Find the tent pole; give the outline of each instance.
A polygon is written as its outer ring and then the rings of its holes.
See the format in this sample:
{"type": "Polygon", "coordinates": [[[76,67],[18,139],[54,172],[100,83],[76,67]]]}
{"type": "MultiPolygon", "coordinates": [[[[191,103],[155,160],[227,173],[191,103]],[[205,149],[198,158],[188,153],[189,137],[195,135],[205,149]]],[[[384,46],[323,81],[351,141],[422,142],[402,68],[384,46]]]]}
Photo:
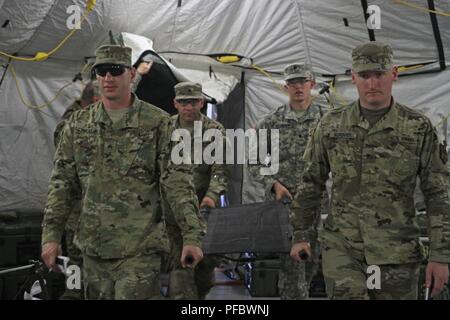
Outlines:
{"type": "MultiPolygon", "coordinates": [[[[367,14],[368,5],[367,0],[361,0],[361,4],[363,8],[364,17],[366,22],[369,18],[370,17],[368,13],[367,14]]],[[[368,28],[369,40],[372,41],[376,41],[374,30],[368,28]]]]}
{"type": "Polygon", "coordinates": [[[9,67],[11,62],[12,58],[9,58],[7,63],[4,67],[5,69],[3,73],[2,78],[0,80],[0,88],[3,82],[9,67]]]}
{"type": "Polygon", "coordinates": [[[435,13],[431,11],[435,11],[435,9],[434,0],[428,0],[428,8],[430,9],[430,17],[434,35],[438,51],[440,67],[441,72],[442,71],[446,69],[446,64],[444,50],[441,36],[438,21],[435,13]]]}

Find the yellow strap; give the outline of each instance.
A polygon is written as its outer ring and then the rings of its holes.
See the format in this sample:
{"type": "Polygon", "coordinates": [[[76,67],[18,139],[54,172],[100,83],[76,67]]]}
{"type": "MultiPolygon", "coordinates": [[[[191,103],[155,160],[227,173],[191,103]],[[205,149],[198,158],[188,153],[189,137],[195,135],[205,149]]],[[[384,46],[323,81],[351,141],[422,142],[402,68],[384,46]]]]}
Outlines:
{"type": "Polygon", "coordinates": [[[283,94],[286,94],[286,91],[285,91],[283,86],[282,86],[274,80],[274,78],[266,71],[261,67],[255,64],[252,64],[251,67],[262,74],[269,78],[275,85],[283,94]]]}
{"type": "Polygon", "coordinates": [[[73,82],[70,82],[60,88],[54,98],[47,102],[47,103],[39,105],[36,106],[31,104],[25,100],[24,96],[19,84],[16,73],[15,69],[12,63],[9,66],[9,70],[11,70],[11,73],[14,79],[16,85],[17,91],[22,102],[25,106],[31,109],[42,109],[50,106],[50,104],[54,102],[57,98],[58,99],[64,89],[73,84],[73,82]]]}

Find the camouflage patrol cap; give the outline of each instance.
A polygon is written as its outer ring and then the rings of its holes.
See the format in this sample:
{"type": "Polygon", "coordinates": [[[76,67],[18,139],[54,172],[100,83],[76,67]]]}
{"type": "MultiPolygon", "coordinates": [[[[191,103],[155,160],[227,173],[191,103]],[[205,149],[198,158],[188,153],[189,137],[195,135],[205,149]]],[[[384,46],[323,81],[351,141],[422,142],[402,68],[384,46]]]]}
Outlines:
{"type": "Polygon", "coordinates": [[[392,69],[393,65],[393,51],[390,45],[385,44],[380,42],[369,42],[360,45],[353,49],[352,54],[352,68],[353,72],[357,73],[367,71],[388,71],[392,69]]]}
{"type": "Polygon", "coordinates": [[[293,64],[287,65],[284,70],[284,80],[287,81],[296,78],[306,78],[312,80],[314,80],[314,75],[310,67],[307,65],[303,63],[295,63],[293,64]]]}
{"type": "Polygon", "coordinates": [[[175,99],[203,99],[202,88],[201,84],[190,82],[181,82],[174,86],[175,92],[175,99]]]}
{"type": "Polygon", "coordinates": [[[132,49],[128,47],[116,45],[105,45],[98,48],[95,53],[96,57],[96,60],[93,67],[103,64],[115,64],[122,65],[127,67],[131,67],[131,63],[132,49]]]}

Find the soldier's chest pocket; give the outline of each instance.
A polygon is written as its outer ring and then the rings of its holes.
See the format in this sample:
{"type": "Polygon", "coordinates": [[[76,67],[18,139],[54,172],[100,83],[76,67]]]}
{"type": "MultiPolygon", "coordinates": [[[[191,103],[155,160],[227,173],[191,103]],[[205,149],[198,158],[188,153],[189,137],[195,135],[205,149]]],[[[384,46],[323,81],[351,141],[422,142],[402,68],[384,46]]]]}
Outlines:
{"type": "Polygon", "coordinates": [[[153,132],[144,132],[139,137],[139,138],[129,144],[127,149],[127,153],[122,164],[122,173],[128,177],[147,183],[151,183],[155,178],[156,174],[157,160],[156,142],[155,141],[153,132]]]}
{"type": "Polygon", "coordinates": [[[390,151],[388,155],[388,160],[391,168],[390,173],[388,178],[396,182],[402,183],[406,180],[413,178],[414,179],[417,174],[419,162],[419,158],[417,154],[418,143],[416,139],[409,137],[401,137],[392,142],[393,147],[390,151]]]}
{"type": "Polygon", "coordinates": [[[330,165],[333,172],[340,172],[344,169],[350,169],[355,167],[355,163],[359,156],[360,150],[359,141],[356,133],[350,132],[333,132],[329,134],[327,143],[330,165]]]}
{"type": "Polygon", "coordinates": [[[74,128],[74,134],[73,149],[75,161],[77,168],[78,174],[81,178],[88,175],[92,174],[94,171],[96,156],[98,153],[97,129],[93,128],[74,128]]]}

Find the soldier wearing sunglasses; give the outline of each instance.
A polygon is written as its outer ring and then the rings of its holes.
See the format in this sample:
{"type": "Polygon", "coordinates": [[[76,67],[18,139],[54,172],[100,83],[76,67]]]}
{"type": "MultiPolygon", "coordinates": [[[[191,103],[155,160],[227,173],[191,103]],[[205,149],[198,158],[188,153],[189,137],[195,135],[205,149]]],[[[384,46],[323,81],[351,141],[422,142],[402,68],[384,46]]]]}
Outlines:
{"type": "Polygon", "coordinates": [[[168,203],[182,234],[183,244],[181,255],[181,265],[186,268],[186,256],[192,257],[194,267],[204,256],[200,248],[202,232],[197,215],[198,203],[192,183],[192,170],[189,166],[175,165],[170,162],[171,138],[170,119],[165,112],[138,99],[131,91],[131,85],[137,73],[131,65],[131,48],[118,46],[102,46],[97,50],[94,68],[101,92],[101,100],[89,108],[75,112],[70,118],[62,130],[61,139],[56,151],[43,224],[42,244],[42,258],[48,267],[54,268],[65,223],[76,195],[82,199],[82,207],[76,235],[78,246],[83,254],[83,274],[86,299],[159,299],[160,295],[159,273],[162,253],[167,251],[169,247],[165,229],[161,206],[163,200],[168,203]]]}
{"type": "MultiPolygon", "coordinates": [[[[54,143],[56,148],[59,142],[63,128],[70,117],[75,111],[83,109],[100,100],[100,93],[97,81],[90,81],[85,86],[81,95],[81,99],[74,101],[72,105],[68,107],[62,116],[62,120],[57,126],[54,133],[54,143]]],[[[76,265],[80,267],[82,266],[82,255],[80,251],[74,243],[74,238],[79,218],[81,207],[81,198],[77,198],[71,211],[71,213],[66,223],[64,236],[66,245],[66,253],[70,260],[70,265],[76,265]]],[[[68,287],[60,298],[62,300],[83,300],[84,298],[82,288],[69,290],[68,287]]]]}

